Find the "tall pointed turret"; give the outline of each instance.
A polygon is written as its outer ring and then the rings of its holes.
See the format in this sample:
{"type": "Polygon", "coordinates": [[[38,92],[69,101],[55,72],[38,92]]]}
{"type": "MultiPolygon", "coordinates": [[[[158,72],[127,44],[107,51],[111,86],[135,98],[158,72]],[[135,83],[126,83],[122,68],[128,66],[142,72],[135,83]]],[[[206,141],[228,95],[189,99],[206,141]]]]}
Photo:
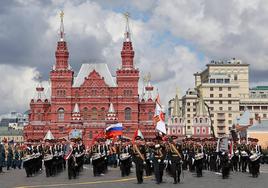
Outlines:
{"type": "Polygon", "coordinates": [[[179,97],[177,93],[174,100],[174,106],[172,116],[175,117],[180,117],[181,115],[180,105],[179,102],[179,97]]]}
{"type": "Polygon", "coordinates": [[[207,112],[205,104],[203,98],[202,92],[203,91],[199,90],[199,96],[197,105],[197,109],[196,116],[207,116],[208,114],[208,112],[207,112]]]}
{"type": "Polygon", "coordinates": [[[113,103],[110,103],[109,109],[107,114],[106,119],[108,121],[116,121],[117,119],[117,115],[114,108],[113,103]]]}
{"type": "Polygon", "coordinates": [[[72,120],[81,120],[81,117],[79,107],[77,103],[76,102],[72,113],[72,120]]]}
{"type": "Polygon", "coordinates": [[[56,60],[56,64],[55,69],[58,70],[65,70],[69,68],[68,60],[69,56],[68,47],[67,49],[67,44],[64,38],[65,35],[64,30],[63,18],[64,14],[63,11],[61,11],[60,16],[61,21],[60,23],[60,27],[59,40],[57,44],[57,48],[55,54],[56,60]]]}
{"type": "Polygon", "coordinates": [[[125,13],[124,15],[126,20],[125,34],[122,51],[121,50],[122,65],[122,69],[132,69],[134,68],[133,61],[134,57],[134,53],[131,40],[131,36],[129,24],[129,17],[130,17],[129,13],[125,13]]]}

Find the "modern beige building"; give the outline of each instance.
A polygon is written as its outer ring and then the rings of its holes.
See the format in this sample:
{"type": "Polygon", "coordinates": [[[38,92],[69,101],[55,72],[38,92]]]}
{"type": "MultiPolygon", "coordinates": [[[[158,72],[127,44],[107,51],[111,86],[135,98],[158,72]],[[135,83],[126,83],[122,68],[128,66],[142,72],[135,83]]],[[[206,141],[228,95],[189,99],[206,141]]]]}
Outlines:
{"type": "Polygon", "coordinates": [[[246,109],[250,111],[251,113],[251,117],[257,120],[257,119],[266,120],[268,119],[268,86],[258,86],[251,88],[249,91],[249,98],[242,98],[240,101],[240,111],[242,112],[246,110],[246,109]]]}
{"type": "MultiPolygon", "coordinates": [[[[249,89],[249,64],[242,63],[242,61],[234,58],[228,61],[212,61],[206,65],[206,69],[199,73],[200,72],[194,74],[195,78],[195,88],[187,90],[185,95],[181,98],[182,104],[182,113],[185,120],[186,134],[191,135],[192,133],[193,118],[196,113],[196,103],[201,92],[203,97],[203,98],[210,113],[212,122],[216,136],[223,136],[227,134],[237,118],[242,114],[244,110],[248,109],[251,113],[251,117],[255,119],[268,119],[268,87],[264,86],[259,86],[249,89]]],[[[168,108],[172,110],[172,105],[168,108]]]]}
{"type": "Polygon", "coordinates": [[[241,98],[249,98],[249,81],[248,76],[249,66],[248,64],[244,64],[239,60],[233,59],[229,61],[212,61],[208,64],[206,69],[200,73],[194,74],[195,78],[195,84],[197,91],[201,92],[203,93],[203,97],[207,105],[210,109],[212,122],[217,137],[218,136],[223,136],[229,133],[229,129],[233,124],[233,119],[239,116],[240,112],[239,104],[241,98]]]}

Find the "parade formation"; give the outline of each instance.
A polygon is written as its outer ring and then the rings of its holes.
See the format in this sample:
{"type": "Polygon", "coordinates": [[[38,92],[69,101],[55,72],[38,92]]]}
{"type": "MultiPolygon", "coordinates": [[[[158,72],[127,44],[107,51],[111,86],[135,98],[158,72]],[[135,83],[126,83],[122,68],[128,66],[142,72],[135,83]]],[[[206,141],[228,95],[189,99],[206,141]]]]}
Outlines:
{"type": "Polygon", "coordinates": [[[147,140],[138,135],[132,140],[125,138],[112,139],[100,138],[96,138],[91,147],[86,148],[81,139],[61,140],[46,140],[41,144],[29,144],[18,146],[12,143],[0,144],[0,162],[1,171],[4,166],[9,170],[12,168],[21,168],[21,163],[25,171],[27,177],[31,177],[38,173],[45,172],[47,177],[55,176],[67,168],[69,179],[76,178],[83,169],[84,162],[92,164],[94,176],[102,176],[109,173],[108,167],[115,168],[120,168],[122,178],[131,174],[131,169],[135,169],[137,183],[140,184],[144,181],[143,177],[154,174],[156,184],[162,183],[164,172],[174,178],[173,184],[178,184],[181,180],[181,174],[186,170],[196,173],[196,177],[203,177],[203,169],[221,173],[223,179],[228,178],[231,171],[238,171],[242,173],[249,172],[255,179],[260,173],[260,160],[262,156],[262,151],[256,140],[252,139],[247,143],[244,139],[240,144],[231,140],[225,139],[227,143],[222,139],[184,139],[179,141],[176,136],[158,136],[152,140],[147,140]]]}

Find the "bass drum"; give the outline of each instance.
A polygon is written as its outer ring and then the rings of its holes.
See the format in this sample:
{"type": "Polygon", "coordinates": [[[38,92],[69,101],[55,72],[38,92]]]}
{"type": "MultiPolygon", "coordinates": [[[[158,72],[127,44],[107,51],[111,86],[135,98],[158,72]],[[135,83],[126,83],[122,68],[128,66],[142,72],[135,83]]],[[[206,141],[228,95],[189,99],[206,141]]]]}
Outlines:
{"type": "Polygon", "coordinates": [[[249,157],[252,162],[257,161],[260,157],[260,155],[256,153],[254,154],[249,157]]]}
{"type": "Polygon", "coordinates": [[[126,160],[129,158],[130,158],[130,157],[129,153],[124,153],[120,154],[120,157],[119,157],[121,161],[126,160]]]}
{"type": "Polygon", "coordinates": [[[44,156],[44,161],[48,161],[53,159],[53,155],[47,154],[44,156]]]}

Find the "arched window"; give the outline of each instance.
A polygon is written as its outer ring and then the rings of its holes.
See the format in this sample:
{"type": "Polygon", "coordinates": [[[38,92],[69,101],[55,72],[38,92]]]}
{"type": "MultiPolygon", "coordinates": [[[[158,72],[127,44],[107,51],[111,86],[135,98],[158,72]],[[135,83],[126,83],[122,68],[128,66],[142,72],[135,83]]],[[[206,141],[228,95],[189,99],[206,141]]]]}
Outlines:
{"type": "Polygon", "coordinates": [[[64,109],[62,108],[61,107],[58,111],[58,119],[59,121],[63,121],[64,119],[64,109]]]}
{"type": "Polygon", "coordinates": [[[125,110],[125,120],[131,120],[131,108],[127,107],[125,110]]]}
{"type": "Polygon", "coordinates": [[[196,118],[195,117],[195,122],[198,123],[198,119],[196,118]]]}
{"type": "Polygon", "coordinates": [[[100,111],[100,120],[105,120],[105,116],[106,112],[105,114],[105,108],[103,106],[100,111]]]}
{"type": "Polygon", "coordinates": [[[91,119],[93,120],[97,120],[98,118],[97,108],[95,107],[92,108],[91,119]]]}
{"type": "Polygon", "coordinates": [[[204,119],[200,118],[200,123],[204,123],[201,121],[204,119]]]}
{"type": "Polygon", "coordinates": [[[153,120],[153,115],[155,114],[151,111],[149,111],[148,116],[148,120],[153,120]]]}
{"type": "Polygon", "coordinates": [[[88,120],[89,119],[88,108],[86,107],[84,108],[83,109],[83,118],[84,120],[88,120]]]}
{"type": "Polygon", "coordinates": [[[177,124],[178,123],[178,119],[176,117],[175,119],[175,123],[177,124]]]}
{"type": "Polygon", "coordinates": [[[91,130],[89,133],[89,139],[92,139],[93,138],[93,134],[91,130]]]}

